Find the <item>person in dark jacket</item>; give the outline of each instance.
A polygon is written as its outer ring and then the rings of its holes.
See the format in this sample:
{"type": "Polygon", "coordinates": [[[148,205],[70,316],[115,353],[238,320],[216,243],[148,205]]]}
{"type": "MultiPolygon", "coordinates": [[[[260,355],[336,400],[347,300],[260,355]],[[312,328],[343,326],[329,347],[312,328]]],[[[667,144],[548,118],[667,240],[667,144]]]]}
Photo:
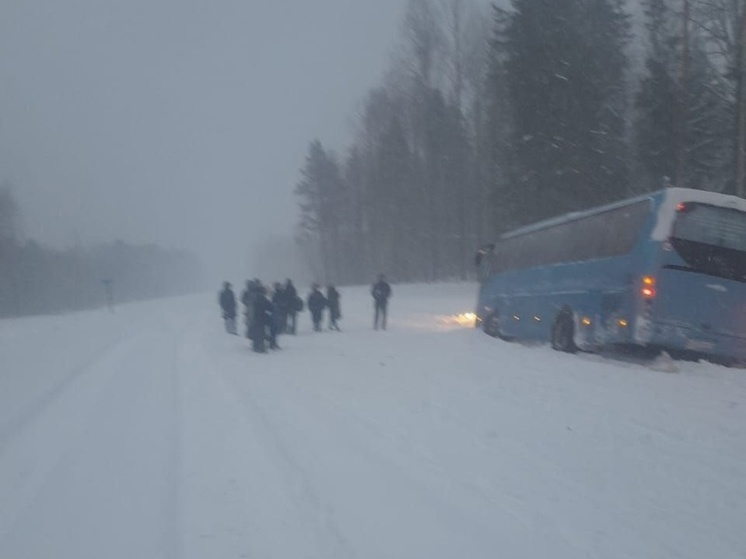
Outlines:
{"type": "Polygon", "coordinates": [[[244,306],[244,321],[246,328],[246,337],[250,339],[251,337],[251,320],[253,312],[255,289],[253,280],[247,280],[246,283],[245,288],[241,295],[241,301],[244,306]]]}
{"type": "Polygon", "coordinates": [[[286,333],[295,335],[296,333],[297,321],[297,313],[302,310],[302,300],[298,296],[297,291],[291,280],[287,278],[285,285],[285,289],[284,289],[287,306],[287,316],[286,333]]]}
{"type": "Polygon", "coordinates": [[[341,318],[340,295],[339,291],[332,285],[327,285],[327,293],[326,297],[329,310],[329,329],[332,330],[340,331],[337,321],[341,318]]]}
{"type": "Polygon", "coordinates": [[[277,343],[277,337],[280,333],[284,333],[287,320],[287,301],[284,287],[280,282],[275,282],[271,301],[273,306],[273,314],[270,327],[269,337],[270,345],[270,349],[280,349],[277,343]]]}
{"type": "Polygon", "coordinates": [[[253,350],[258,353],[266,353],[266,340],[270,337],[270,348],[274,349],[273,345],[276,345],[268,334],[271,330],[274,308],[267,296],[267,291],[264,286],[260,285],[255,287],[251,325],[251,335],[253,350]]]}
{"type": "Polygon", "coordinates": [[[321,331],[321,325],[324,308],[327,306],[327,300],[321,292],[318,284],[313,284],[311,292],[308,297],[307,304],[312,317],[314,331],[321,331]]]}
{"type": "Polygon", "coordinates": [[[382,273],[378,278],[378,280],[372,287],[371,291],[374,301],[375,314],[374,317],[374,329],[379,329],[379,318],[382,329],[386,330],[387,316],[387,310],[388,300],[391,295],[391,286],[385,281],[385,277],[382,273]]]}
{"type": "Polygon", "coordinates": [[[288,310],[288,306],[287,295],[286,296],[284,285],[279,282],[274,282],[273,291],[271,300],[275,308],[275,314],[277,326],[279,332],[284,332],[285,330],[286,319],[288,310]]]}
{"type": "Polygon", "coordinates": [[[223,285],[223,289],[219,295],[219,303],[222,310],[226,331],[231,334],[237,335],[236,322],[236,299],[230,283],[226,281],[223,285]]]}

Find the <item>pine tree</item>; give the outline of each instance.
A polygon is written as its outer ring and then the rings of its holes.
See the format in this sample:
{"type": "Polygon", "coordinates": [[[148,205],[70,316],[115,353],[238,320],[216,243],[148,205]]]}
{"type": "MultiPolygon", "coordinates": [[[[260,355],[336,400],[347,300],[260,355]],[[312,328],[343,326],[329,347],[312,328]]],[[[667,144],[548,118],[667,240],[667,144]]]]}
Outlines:
{"type": "Polygon", "coordinates": [[[552,215],[602,203],[626,195],[628,186],[628,159],[624,118],[626,57],[624,49],[628,39],[629,25],[621,0],[512,0],[512,11],[506,14],[506,25],[500,43],[505,58],[504,71],[512,124],[509,146],[511,165],[511,211],[524,223],[552,215]]]}
{"type": "Polygon", "coordinates": [[[746,198],[746,4],[741,0],[690,0],[692,5],[693,18],[709,62],[712,75],[716,75],[716,86],[712,88],[717,97],[718,105],[726,106],[729,113],[723,132],[729,134],[728,140],[730,153],[729,164],[726,168],[725,179],[719,178],[714,181],[716,190],[721,187],[726,191],[746,198]]]}
{"type": "Polygon", "coordinates": [[[676,61],[675,45],[676,41],[672,21],[672,15],[667,5],[667,0],[648,0],[645,10],[649,42],[648,52],[645,63],[646,73],[636,97],[636,106],[637,110],[635,132],[637,154],[644,173],[643,190],[654,190],[669,180],[674,180],[676,173],[676,144],[674,130],[677,84],[673,71],[676,61]]]}
{"type": "Polygon", "coordinates": [[[339,257],[340,253],[339,220],[344,211],[341,207],[342,182],[339,167],[334,156],[326,151],[319,140],[314,140],[310,145],[304,166],[301,172],[302,176],[296,187],[295,193],[301,198],[300,206],[301,214],[299,226],[301,238],[315,254],[317,266],[314,270],[319,277],[327,281],[335,281],[341,275],[339,257]]]}
{"type": "Polygon", "coordinates": [[[685,85],[685,97],[686,101],[683,139],[685,152],[684,156],[686,163],[685,169],[684,186],[721,192],[729,188],[734,180],[732,160],[735,134],[735,106],[726,91],[727,87],[705,50],[699,36],[694,35],[691,49],[688,79],[685,85]]]}
{"type": "Polygon", "coordinates": [[[481,154],[487,153],[486,103],[483,97],[485,35],[487,26],[471,10],[466,0],[410,0],[404,17],[399,47],[382,84],[370,91],[363,104],[353,144],[348,148],[331,215],[324,211],[320,186],[325,151],[320,144],[310,148],[296,192],[300,197],[300,237],[309,254],[319,254],[314,263],[323,261],[326,247],[333,246],[344,277],[364,279],[382,271],[399,280],[417,280],[459,276],[466,277],[479,230],[487,230],[488,200],[484,188],[492,174],[485,164],[486,158],[474,155],[478,145],[481,154]],[[327,220],[335,219],[335,233],[328,230],[327,220]],[[329,241],[336,234],[340,241],[329,241]]]}
{"type": "Polygon", "coordinates": [[[658,189],[668,178],[674,185],[722,191],[732,179],[731,155],[734,132],[733,103],[729,100],[728,85],[708,54],[701,34],[671,0],[647,0],[646,11],[649,46],[646,62],[646,74],[641,83],[636,100],[636,148],[643,172],[642,185],[645,190],[658,189]]]}
{"type": "Polygon", "coordinates": [[[19,210],[11,189],[7,185],[0,188],[0,241],[8,241],[15,240],[17,234],[18,216],[19,210]]]}
{"type": "Polygon", "coordinates": [[[10,187],[5,186],[0,189],[0,316],[13,314],[19,315],[21,311],[20,306],[19,291],[16,262],[18,249],[17,244],[17,224],[19,209],[10,187]]]}

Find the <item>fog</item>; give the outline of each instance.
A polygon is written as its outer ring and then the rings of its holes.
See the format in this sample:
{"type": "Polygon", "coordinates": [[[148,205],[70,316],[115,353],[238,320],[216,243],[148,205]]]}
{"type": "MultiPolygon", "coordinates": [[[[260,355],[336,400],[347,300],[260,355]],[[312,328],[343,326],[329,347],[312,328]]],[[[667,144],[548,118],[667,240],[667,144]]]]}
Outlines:
{"type": "Polygon", "coordinates": [[[165,247],[192,250],[203,260],[211,279],[263,276],[251,254],[267,253],[267,239],[291,239],[298,205],[292,192],[310,140],[318,136],[331,146],[345,143],[356,103],[386,68],[406,0],[251,0],[130,0],[126,2],[106,0],[3,0],[0,9],[0,180],[11,186],[20,206],[23,235],[51,246],[64,247],[122,240],[133,243],[156,243],[165,247]]]}
{"type": "MultiPolygon", "coordinates": [[[[570,2],[493,16],[489,0],[320,0],[199,2],[168,0],[120,2],[85,0],[27,2],[10,0],[0,6],[0,264],[5,270],[1,297],[19,313],[31,279],[64,277],[84,300],[83,275],[95,285],[114,273],[99,264],[114,254],[129,254],[134,269],[162,258],[161,267],[175,274],[171,259],[190,271],[200,269],[213,287],[225,278],[237,283],[252,276],[269,282],[291,276],[302,282],[365,283],[381,272],[399,282],[470,278],[474,248],[515,227],[656,188],[675,171],[666,149],[651,158],[646,142],[661,143],[654,133],[670,128],[664,108],[674,106],[664,93],[647,93],[659,77],[646,74],[648,57],[654,52],[636,3],[596,2],[606,15],[597,21],[588,18],[586,5],[570,2]]],[[[684,183],[721,189],[729,182],[733,135],[720,124],[734,113],[727,101],[729,76],[722,76],[723,91],[710,100],[705,87],[695,107],[708,107],[706,118],[712,138],[684,183]],[[719,170],[713,177],[701,177],[698,168],[719,170]]],[[[696,75],[704,79],[721,68],[700,53],[696,75]]],[[[134,298],[163,293],[157,288],[129,293],[134,298]]],[[[673,1],[667,19],[677,17],[673,1]]]]}

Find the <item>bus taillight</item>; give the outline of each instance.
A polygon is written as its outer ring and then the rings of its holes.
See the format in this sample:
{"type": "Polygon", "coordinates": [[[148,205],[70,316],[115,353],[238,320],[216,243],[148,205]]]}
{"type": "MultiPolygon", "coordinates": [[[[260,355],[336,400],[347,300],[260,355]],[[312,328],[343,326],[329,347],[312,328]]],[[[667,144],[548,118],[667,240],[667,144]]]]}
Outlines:
{"type": "Polygon", "coordinates": [[[642,287],[641,292],[644,298],[649,300],[654,298],[656,294],[655,283],[655,278],[651,276],[644,276],[642,279],[642,287]]]}

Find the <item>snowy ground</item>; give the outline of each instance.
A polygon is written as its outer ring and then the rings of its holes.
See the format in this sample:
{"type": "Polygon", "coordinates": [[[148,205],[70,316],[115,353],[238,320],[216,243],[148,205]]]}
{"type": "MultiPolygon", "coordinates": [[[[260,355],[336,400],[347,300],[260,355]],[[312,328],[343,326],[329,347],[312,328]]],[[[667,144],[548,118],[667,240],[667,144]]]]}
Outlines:
{"type": "Polygon", "coordinates": [[[450,315],[472,309],[476,291],[472,285],[394,286],[389,331],[372,331],[370,298],[365,289],[343,289],[343,333],[312,333],[305,314],[299,336],[281,338],[282,351],[267,356],[250,353],[246,340],[223,334],[213,294],[120,307],[115,314],[95,312],[0,322],[0,557],[9,559],[286,558],[657,558],[745,558],[746,550],[746,372],[706,364],[682,363],[675,374],[592,355],[569,356],[548,349],[498,341],[453,322],[450,315]]]}

